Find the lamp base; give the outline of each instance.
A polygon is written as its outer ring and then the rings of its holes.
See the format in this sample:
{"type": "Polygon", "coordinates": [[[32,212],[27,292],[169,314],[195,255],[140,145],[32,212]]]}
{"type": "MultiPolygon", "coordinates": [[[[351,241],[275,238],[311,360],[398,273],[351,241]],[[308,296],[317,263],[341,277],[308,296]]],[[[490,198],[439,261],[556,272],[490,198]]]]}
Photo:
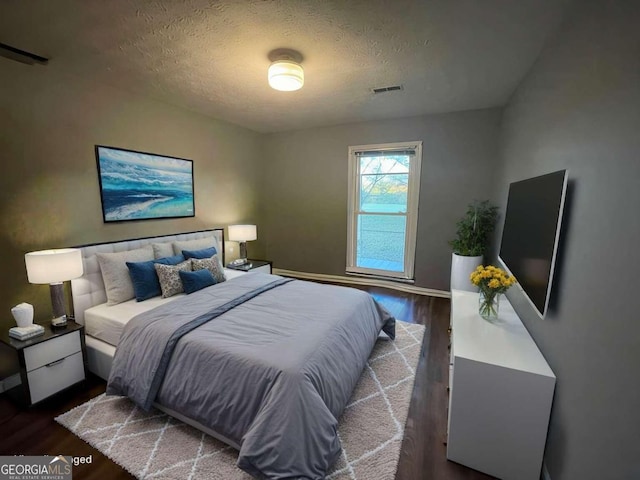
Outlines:
{"type": "Polygon", "coordinates": [[[52,319],[51,324],[53,328],[65,328],[67,325],[67,316],[65,315],[61,315],[63,316],[57,317],[52,319]]]}
{"type": "Polygon", "coordinates": [[[239,260],[243,260],[243,263],[247,263],[247,242],[239,242],[239,260]]]}
{"type": "Polygon", "coordinates": [[[57,318],[66,315],[66,312],[64,296],[64,286],[62,282],[55,283],[50,283],[50,291],[51,297],[53,318],[57,318]]]}

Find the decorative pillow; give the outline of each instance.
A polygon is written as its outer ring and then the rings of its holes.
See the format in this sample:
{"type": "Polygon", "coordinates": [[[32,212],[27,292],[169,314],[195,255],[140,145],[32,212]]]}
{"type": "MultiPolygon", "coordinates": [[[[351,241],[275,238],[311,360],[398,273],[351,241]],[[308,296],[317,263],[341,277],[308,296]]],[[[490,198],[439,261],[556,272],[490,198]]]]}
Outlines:
{"type": "Polygon", "coordinates": [[[216,248],[214,247],[198,250],[183,250],[182,253],[186,259],[193,258],[199,259],[210,258],[217,253],[216,248]]]}
{"type": "Polygon", "coordinates": [[[108,305],[115,305],[131,299],[135,296],[133,285],[125,262],[129,261],[133,262],[137,262],[153,260],[153,248],[149,245],[142,248],[120,252],[110,253],[96,253],[106,291],[108,305]]]}
{"type": "Polygon", "coordinates": [[[209,269],[202,269],[197,271],[180,271],[179,274],[184,290],[188,294],[190,294],[217,283],[209,269]]]}
{"type": "Polygon", "coordinates": [[[171,242],[166,242],[164,243],[152,243],[152,246],[154,254],[154,258],[158,259],[163,258],[170,257],[174,255],[174,251],[171,242]]]}
{"type": "Polygon", "coordinates": [[[210,258],[201,259],[193,258],[190,259],[193,272],[199,270],[206,269],[210,271],[217,283],[224,282],[226,279],[224,274],[224,270],[220,261],[218,255],[214,255],[210,258]]]}
{"type": "Polygon", "coordinates": [[[133,285],[136,300],[139,302],[161,295],[161,288],[154,264],[157,263],[167,265],[175,265],[185,261],[184,255],[178,255],[145,262],[126,262],[133,285]]]}
{"type": "Polygon", "coordinates": [[[167,265],[178,265],[188,259],[181,254],[177,255],[173,255],[156,259],[157,260],[154,260],[155,263],[159,263],[167,265]]]}
{"type": "Polygon", "coordinates": [[[191,271],[191,261],[186,261],[176,265],[167,265],[156,263],[155,262],[154,267],[158,276],[161,288],[163,298],[166,298],[175,295],[184,291],[182,283],[179,274],[180,271],[191,271]]]}
{"type": "Polygon", "coordinates": [[[217,241],[215,237],[211,236],[200,239],[184,241],[176,241],[172,242],[175,255],[180,254],[184,250],[199,250],[213,247],[217,247],[217,241]]]}

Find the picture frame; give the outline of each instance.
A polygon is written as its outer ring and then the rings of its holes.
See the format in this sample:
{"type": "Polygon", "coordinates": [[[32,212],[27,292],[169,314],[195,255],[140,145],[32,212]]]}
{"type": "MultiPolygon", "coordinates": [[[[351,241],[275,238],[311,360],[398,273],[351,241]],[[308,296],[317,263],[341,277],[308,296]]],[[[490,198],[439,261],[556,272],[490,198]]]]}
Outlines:
{"type": "Polygon", "coordinates": [[[195,217],[193,161],[181,158],[100,145],[96,145],[95,150],[102,207],[103,219],[105,223],[142,220],[195,217]]]}

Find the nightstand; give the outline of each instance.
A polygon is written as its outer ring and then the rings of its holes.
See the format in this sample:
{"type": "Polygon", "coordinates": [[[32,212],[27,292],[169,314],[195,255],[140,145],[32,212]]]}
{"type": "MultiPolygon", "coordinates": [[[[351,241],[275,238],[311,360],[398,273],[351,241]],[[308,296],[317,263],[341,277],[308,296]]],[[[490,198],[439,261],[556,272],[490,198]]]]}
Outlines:
{"type": "Polygon", "coordinates": [[[272,262],[263,260],[255,260],[249,259],[247,264],[241,265],[236,265],[228,264],[227,268],[235,271],[247,273],[259,272],[272,274],[272,262]]]}
{"type": "Polygon", "coordinates": [[[12,349],[17,356],[20,369],[21,384],[8,391],[24,404],[31,405],[37,403],[73,385],[85,380],[86,376],[86,358],[84,334],[84,327],[69,320],[66,327],[53,329],[50,325],[42,325],[46,328],[44,334],[24,341],[20,341],[10,337],[7,330],[0,333],[0,342],[12,349]]]}

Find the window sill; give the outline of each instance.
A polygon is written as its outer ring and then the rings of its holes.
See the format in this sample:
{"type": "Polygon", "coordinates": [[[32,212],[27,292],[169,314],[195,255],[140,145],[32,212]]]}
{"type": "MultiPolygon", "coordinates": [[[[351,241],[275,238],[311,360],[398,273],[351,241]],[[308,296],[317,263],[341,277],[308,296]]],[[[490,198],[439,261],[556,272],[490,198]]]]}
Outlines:
{"type": "Polygon", "coordinates": [[[346,271],[345,274],[349,276],[361,277],[381,280],[399,283],[410,284],[415,284],[415,280],[389,276],[380,275],[376,274],[370,274],[355,272],[346,271]]]}

